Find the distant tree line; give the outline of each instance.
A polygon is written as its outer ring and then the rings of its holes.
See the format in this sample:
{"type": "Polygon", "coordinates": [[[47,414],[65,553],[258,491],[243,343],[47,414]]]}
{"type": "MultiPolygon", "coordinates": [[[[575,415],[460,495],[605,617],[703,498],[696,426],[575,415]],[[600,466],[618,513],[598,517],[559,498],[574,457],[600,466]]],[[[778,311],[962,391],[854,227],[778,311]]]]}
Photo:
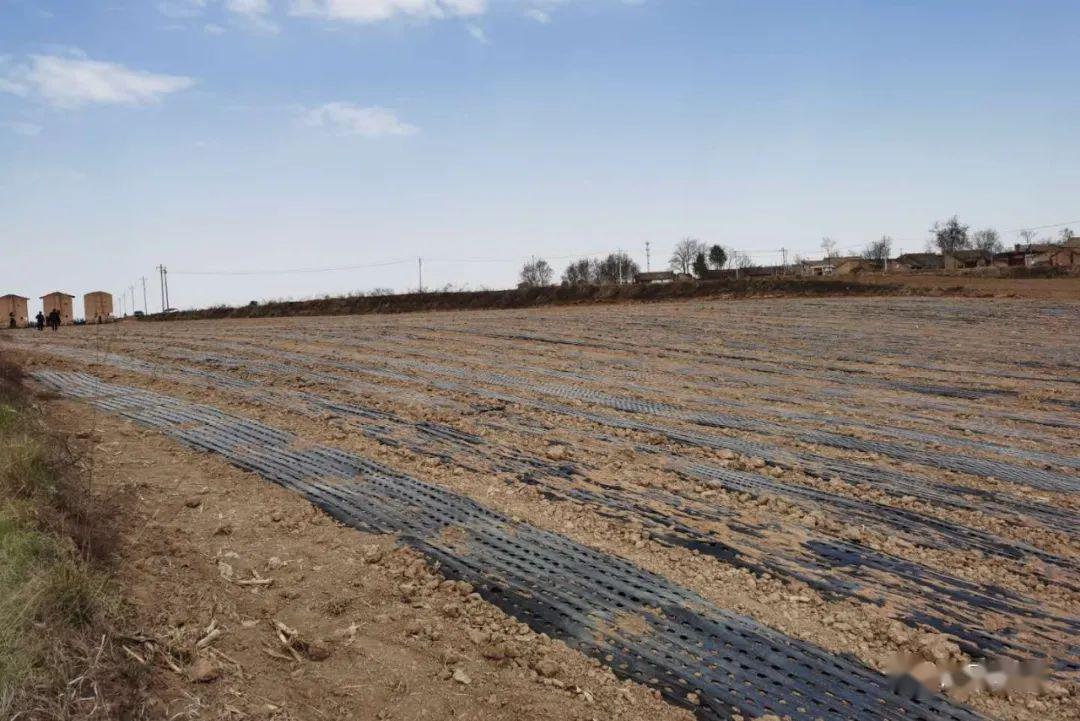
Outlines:
{"type": "MultiPolygon", "coordinates": [[[[748,255],[715,244],[710,245],[689,237],[678,242],[669,261],[669,269],[677,274],[692,275],[702,278],[711,270],[720,270],[724,268],[747,268],[751,263],[748,255]]],[[[590,284],[605,285],[632,283],[641,271],[640,266],[626,253],[621,251],[609,254],[603,258],[582,258],[569,263],[561,275],[561,282],[566,285],[590,284]]],[[[544,259],[532,257],[523,266],[519,275],[519,285],[523,287],[541,287],[553,283],[554,271],[544,259]]]]}
{"type": "MultiPolygon", "coordinates": [[[[711,271],[748,268],[753,264],[747,254],[715,244],[707,244],[693,237],[686,237],[677,242],[667,265],[675,274],[703,278],[711,271]]],[[[641,268],[627,253],[621,251],[610,254],[603,258],[582,258],[569,263],[561,275],[561,282],[566,285],[592,284],[605,285],[633,283],[641,268]]],[[[973,231],[955,215],[944,221],[936,222],[931,229],[932,236],[927,249],[947,254],[963,250],[979,250],[991,253],[1001,252],[1004,246],[997,229],[987,228],[973,231]]],[[[551,285],[555,275],[551,266],[542,258],[533,257],[522,266],[519,278],[522,287],[539,287],[551,285]]],[[[862,254],[863,259],[885,263],[892,253],[894,241],[889,235],[885,235],[867,245],[862,254]]],[[[836,257],[837,243],[830,237],[821,239],[821,247],[826,258],[836,257]]],[[[1019,233],[1024,242],[1030,244],[1036,242],[1036,231],[1024,230],[1019,233]]],[[[1069,227],[1060,230],[1060,241],[1067,240],[1075,234],[1069,227]]],[[[1055,239],[1043,238],[1041,242],[1052,243],[1055,239]]],[[[797,264],[800,256],[795,256],[797,264]]]]}
{"type": "MultiPolygon", "coordinates": [[[[930,247],[942,253],[949,253],[965,250],[977,250],[993,253],[999,253],[1005,248],[998,232],[992,228],[970,231],[970,226],[963,224],[958,220],[958,216],[954,215],[947,220],[935,223],[931,229],[932,237],[930,247]]],[[[1073,229],[1066,227],[1061,230],[1057,239],[1045,237],[1040,241],[1044,243],[1064,242],[1073,236],[1073,229]]],[[[1019,235],[1025,244],[1038,243],[1036,230],[1020,230],[1019,235]]]]}

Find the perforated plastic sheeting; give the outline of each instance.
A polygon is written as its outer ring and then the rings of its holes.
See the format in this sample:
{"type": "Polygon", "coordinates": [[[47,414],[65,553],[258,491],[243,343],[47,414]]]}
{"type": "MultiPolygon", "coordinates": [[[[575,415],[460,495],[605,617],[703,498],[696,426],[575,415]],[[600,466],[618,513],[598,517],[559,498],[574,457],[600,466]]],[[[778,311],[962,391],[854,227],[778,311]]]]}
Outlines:
{"type": "Polygon", "coordinates": [[[299,492],[340,521],[365,530],[400,533],[403,540],[440,563],[445,575],[471,582],[485,598],[535,630],[563,640],[595,657],[607,658],[615,673],[657,687],[672,702],[688,706],[687,693],[696,692],[701,704],[694,707],[700,719],[723,719],[736,712],[749,717],[772,713],[798,720],[833,719],[940,721],[973,721],[981,717],[938,696],[914,701],[892,693],[888,679],[854,661],[791,638],[719,608],[694,593],[616,557],[596,551],[564,537],[513,521],[467,498],[342,451],[323,447],[297,449],[293,435],[203,406],[146,391],[105,384],[88,374],[45,372],[34,373],[40,382],[168,433],[197,449],[218,453],[236,465],[299,492]],[[441,533],[447,528],[458,529],[452,542],[441,533]]]}

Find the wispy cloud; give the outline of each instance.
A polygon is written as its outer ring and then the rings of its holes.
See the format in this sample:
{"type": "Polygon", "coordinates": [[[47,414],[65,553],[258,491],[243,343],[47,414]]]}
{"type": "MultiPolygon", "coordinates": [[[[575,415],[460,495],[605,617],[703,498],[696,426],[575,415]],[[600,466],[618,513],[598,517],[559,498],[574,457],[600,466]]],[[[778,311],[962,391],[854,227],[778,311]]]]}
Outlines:
{"type": "Polygon", "coordinates": [[[0,79],[0,91],[37,99],[57,108],[75,108],[91,104],[147,105],[158,102],[165,96],[191,87],[196,81],[188,77],[159,74],[131,69],[121,64],[91,60],[82,56],[30,55],[26,62],[9,67],[0,79]]]}
{"type": "MultiPolygon", "coordinates": [[[[221,20],[210,16],[225,14],[231,16],[235,24],[275,34],[281,30],[279,19],[275,17],[275,7],[284,7],[290,16],[365,24],[372,24],[399,18],[422,20],[473,19],[487,14],[492,7],[494,0],[279,0],[278,4],[270,0],[158,0],[157,5],[160,12],[174,19],[188,19],[201,18],[221,20]]],[[[515,7],[528,18],[542,24],[550,23],[557,8],[575,0],[505,0],[506,7],[515,7]]],[[[478,40],[486,41],[485,30],[468,24],[465,29],[478,40]]],[[[642,5],[647,0],[616,0],[627,5],[642,5]]]]}
{"type": "Polygon", "coordinates": [[[299,16],[315,17],[332,20],[342,20],[360,23],[372,23],[388,20],[397,16],[406,16],[435,19],[455,17],[469,17],[481,15],[487,11],[487,0],[292,0],[289,13],[299,16]]]}
{"type": "Polygon", "coordinates": [[[156,4],[158,11],[165,16],[176,19],[184,19],[198,17],[205,11],[207,4],[207,0],[159,0],[156,4]]]}
{"type": "Polygon", "coordinates": [[[466,24],[466,30],[472,38],[481,43],[488,43],[489,39],[485,30],[478,25],[472,23],[466,24]]]}
{"type": "Polygon", "coordinates": [[[526,17],[542,24],[549,24],[552,20],[550,12],[547,11],[538,7],[534,7],[530,8],[527,8],[524,13],[526,17]]]}
{"type": "MultiPolygon", "coordinates": [[[[203,18],[210,19],[209,15],[226,16],[232,19],[236,25],[250,29],[273,34],[280,32],[280,25],[272,18],[273,10],[270,0],[159,0],[156,5],[159,12],[170,18],[178,20],[193,20],[203,18]],[[221,8],[220,12],[212,12],[215,8],[221,8]]],[[[213,34],[220,34],[223,29],[220,24],[212,22],[204,25],[203,30],[213,34]]]]}
{"type": "Polygon", "coordinates": [[[318,107],[305,110],[302,115],[302,120],[306,125],[325,129],[334,134],[342,136],[361,136],[371,138],[390,136],[406,136],[418,133],[420,128],[401,121],[393,110],[377,106],[365,107],[345,102],[331,102],[318,107]]]}
{"type": "Polygon", "coordinates": [[[4,121],[0,123],[0,127],[8,130],[18,135],[29,137],[36,136],[40,134],[42,128],[38,125],[32,123],[20,121],[4,121]]]}
{"type": "Polygon", "coordinates": [[[270,18],[271,8],[269,0],[226,0],[225,8],[243,23],[256,30],[275,34],[279,32],[280,28],[276,22],[270,18]]]}

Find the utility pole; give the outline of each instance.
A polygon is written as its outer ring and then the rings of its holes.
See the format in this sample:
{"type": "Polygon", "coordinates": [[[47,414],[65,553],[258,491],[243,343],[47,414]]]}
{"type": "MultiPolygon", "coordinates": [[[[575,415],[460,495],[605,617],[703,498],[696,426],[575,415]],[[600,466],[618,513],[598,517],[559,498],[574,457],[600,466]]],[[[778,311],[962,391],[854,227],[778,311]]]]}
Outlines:
{"type": "Polygon", "coordinates": [[[781,249],[782,257],[782,275],[787,275],[787,249],[782,247],[781,249]]]}
{"type": "Polygon", "coordinates": [[[646,240],[645,246],[646,252],[647,268],[647,272],[651,272],[650,242],[646,240]]]}
{"type": "Polygon", "coordinates": [[[422,257],[418,257],[418,293],[423,294],[422,271],[422,257]]]}
{"type": "Polygon", "coordinates": [[[130,293],[132,313],[134,314],[135,309],[136,305],[134,293],[135,291],[135,285],[129,285],[129,289],[130,293]]]}
{"type": "Polygon", "coordinates": [[[146,277],[142,276],[141,278],[144,301],[144,307],[143,309],[145,315],[149,313],[148,309],[146,289],[146,277]]]}
{"type": "Polygon", "coordinates": [[[163,264],[155,267],[159,274],[159,283],[161,307],[162,312],[164,312],[166,306],[164,286],[164,276],[163,274],[164,268],[163,264]]]}

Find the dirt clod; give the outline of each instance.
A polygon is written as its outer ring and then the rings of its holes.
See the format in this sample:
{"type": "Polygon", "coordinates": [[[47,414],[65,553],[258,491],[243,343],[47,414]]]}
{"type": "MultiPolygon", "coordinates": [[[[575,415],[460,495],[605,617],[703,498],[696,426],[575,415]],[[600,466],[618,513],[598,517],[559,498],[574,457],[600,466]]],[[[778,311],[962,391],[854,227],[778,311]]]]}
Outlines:
{"type": "Polygon", "coordinates": [[[199,657],[192,665],[189,671],[189,676],[192,681],[199,683],[209,683],[217,680],[220,676],[220,669],[211,661],[204,657],[199,657]]]}

